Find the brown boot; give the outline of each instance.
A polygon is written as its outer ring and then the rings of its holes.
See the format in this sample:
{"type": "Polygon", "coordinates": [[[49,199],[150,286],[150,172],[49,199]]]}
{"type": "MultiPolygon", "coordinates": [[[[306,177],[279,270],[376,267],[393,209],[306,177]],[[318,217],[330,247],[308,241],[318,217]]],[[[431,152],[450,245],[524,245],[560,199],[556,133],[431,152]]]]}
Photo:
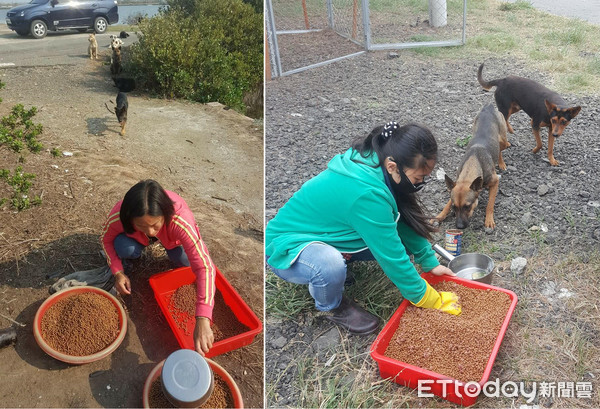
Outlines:
{"type": "Polygon", "coordinates": [[[330,314],[325,316],[325,318],[348,330],[350,333],[360,335],[367,335],[373,333],[378,327],[379,322],[378,318],[365,310],[344,295],[339,306],[329,312],[330,314]]]}

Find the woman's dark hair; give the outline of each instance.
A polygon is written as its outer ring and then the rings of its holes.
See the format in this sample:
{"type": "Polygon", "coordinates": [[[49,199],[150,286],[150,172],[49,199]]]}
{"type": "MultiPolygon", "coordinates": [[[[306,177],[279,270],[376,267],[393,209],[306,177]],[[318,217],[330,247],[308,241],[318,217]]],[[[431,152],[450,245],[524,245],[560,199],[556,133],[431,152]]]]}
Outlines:
{"type": "Polygon", "coordinates": [[[173,203],[165,191],[158,182],[150,179],[138,182],[126,193],[121,205],[120,214],[120,219],[126,233],[132,234],[135,230],[132,224],[132,219],[146,215],[155,216],[164,216],[165,225],[169,224],[174,213],[174,208],[173,203]]]}
{"type": "MultiPolygon", "coordinates": [[[[376,153],[379,161],[379,165],[383,170],[385,158],[392,157],[400,169],[408,168],[419,169],[425,167],[430,160],[437,161],[437,142],[429,129],[421,125],[410,123],[403,126],[394,128],[384,133],[384,126],[378,126],[365,138],[355,142],[353,148],[366,158],[376,153]]],[[[429,222],[430,217],[425,214],[422,204],[417,195],[413,194],[395,195],[399,210],[405,222],[420,235],[430,240],[432,239],[430,233],[437,230],[429,222]]]]}

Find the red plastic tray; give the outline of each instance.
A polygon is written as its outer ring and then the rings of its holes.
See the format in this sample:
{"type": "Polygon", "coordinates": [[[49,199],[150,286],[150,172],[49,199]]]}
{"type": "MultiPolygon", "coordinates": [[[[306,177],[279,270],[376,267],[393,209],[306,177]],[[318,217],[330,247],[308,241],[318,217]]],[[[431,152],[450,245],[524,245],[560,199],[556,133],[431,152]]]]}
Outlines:
{"type": "MultiPolygon", "coordinates": [[[[247,326],[249,330],[241,334],[215,342],[212,347],[206,355],[207,359],[252,343],[256,335],[262,331],[262,323],[218,269],[216,269],[215,285],[217,290],[221,293],[225,302],[235,315],[239,322],[247,326]]],[[[163,313],[181,348],[194,349],[193,333],[186,335],[176,324],[168,309],[168,301],[172,293],[181,286],[195,282],[196,278],[190,267],[182,267],[154,275],[148,280],[153,290],[156,299],[163,313]]]]}
{"type": "Polygon", "coordinates": [[[466,406],[474,405],[479,395],[473,396],[475,391],[480,391],[488,380],[500,346],[517,303],[517,297],[515,293],[509,290],[470,280],[447,276],[436,276],[430,273],[426,273],[421,276],[433,285],[443,281],[452,281],[470,288],[487,289],[504,292],[510,297],[511,303],[498,335],[481,380],[478,382],[479,388],[472,382],[465,383],[432,371],[390,358],[384,355],[388,345],[397,329],[401,318],[407,307],[411,305],[408,300],[404,300],[376,338],[370,349],[372,358],[376,361],[382,378],[391,378],[395,383],[417,389],[419,380],[434,381],[423,385],[430,389],[423,392],[436,395],[451,402],[466,406]]]}

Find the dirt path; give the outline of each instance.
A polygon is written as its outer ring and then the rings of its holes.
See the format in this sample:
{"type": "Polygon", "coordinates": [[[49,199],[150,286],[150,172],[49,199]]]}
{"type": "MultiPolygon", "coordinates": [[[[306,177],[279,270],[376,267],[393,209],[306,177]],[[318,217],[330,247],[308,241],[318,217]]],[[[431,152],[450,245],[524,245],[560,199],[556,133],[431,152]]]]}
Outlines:
{"type": "MultiPolygon", "coordinates": [[[[34,120],[45,127],[41,139],[45,148],[71,152],[73,156],[53,157],[47,152],[26,155],[25,171],[37,174],[32,192],[43,197],[43,205],[16,214],[7,208],[0,209],[0,306],[2,315],[24,324],[18,328],[18,344],[0,350],[4,376],[0,388],[0,405],[6,407],[137,407],[141,406],[143,384],[150,369],[178,346],[152,295],[147,279],[151,274],[170,268],[159,247],[151,247],[136,266],[133,279],[134,295],[124,299],[129,318],[129,328],[124,343],[109,358],[82,366],[68,366],[43,354],[33,339],[31,323],[53,280],[45,279],[46,274],[57,272],[64,274],[101,265],[99,238],[101,226],[110,207],[139,179],[152,178],[183,196],[193,210],[202,235],[217,266],[259,317],[263,317],[262,242],[263,187],[263,155],[262,124],[217,104],[204,105],[153,99],[135,92],[129,95],[129,117],[126,136],[120,136],[117,120],[104,106],[117,95],[109,76],[109,68],[100,61],[93,62],[82,57],[76,64],[0,70],[0,78],[7,86],[1,92],[0,115],[5,115],[14,104],[21,103],[27,108],[35,105],[39,111],[34,120]]],[[[263,338],[260,334],[251,345],[213,358],[232,374],[240,387],[247,407],[263,407],[263,338]]],[[[0,167],[13,169],[17,164],[3,156],[0,167]]],[[[0,318],[0,328],[15,325],[5,318],[0,318]]]]}

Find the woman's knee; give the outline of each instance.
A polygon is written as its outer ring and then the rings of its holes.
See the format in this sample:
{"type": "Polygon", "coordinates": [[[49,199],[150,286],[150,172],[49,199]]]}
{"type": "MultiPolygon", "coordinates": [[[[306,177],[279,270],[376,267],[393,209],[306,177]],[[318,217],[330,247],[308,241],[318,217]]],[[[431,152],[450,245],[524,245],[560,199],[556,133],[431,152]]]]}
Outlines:
{"type": "Polygon", "coordinates": [[[315,273],[312,282],[314,284],[319,284],[318,281],[322,284],[333,285],[337,285],[341,284],[345,281],[347,268],[346,263],[341,253],[331,246],[321,246],[317,254],[315,254],[311,261],[315,273]]]}
{"type": "Polygon", "coordinates": [[[144,246],[138,242],[134,239],[129,237],[124,234],[120,234],[114,239],[113,245],[118,256],[122,259],[135,259],[140,257],[144,246]]]}

